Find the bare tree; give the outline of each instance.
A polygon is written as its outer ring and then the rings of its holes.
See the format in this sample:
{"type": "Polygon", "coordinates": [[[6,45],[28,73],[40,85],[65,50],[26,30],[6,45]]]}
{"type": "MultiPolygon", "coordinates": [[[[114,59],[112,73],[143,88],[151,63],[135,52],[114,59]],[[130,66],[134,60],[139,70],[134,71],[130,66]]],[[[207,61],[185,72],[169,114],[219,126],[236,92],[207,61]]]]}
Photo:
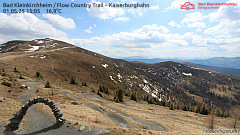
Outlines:
{"type": "Polygon", "coordinates": [[[214,118],[215,108],[213,104],[212,103],[211,101],[211,116],[209,122],[209,129],[213,129],[214,127],[214,118]]]}
{"type": "Polygon", "coordinates": [[[233,128],[236,129],[237,125],[237,121],[240,120],[240,108],[237,108],[237,107],[233,109],[232,113],[232,117],[234,122],[233,123],[233,128]]]}

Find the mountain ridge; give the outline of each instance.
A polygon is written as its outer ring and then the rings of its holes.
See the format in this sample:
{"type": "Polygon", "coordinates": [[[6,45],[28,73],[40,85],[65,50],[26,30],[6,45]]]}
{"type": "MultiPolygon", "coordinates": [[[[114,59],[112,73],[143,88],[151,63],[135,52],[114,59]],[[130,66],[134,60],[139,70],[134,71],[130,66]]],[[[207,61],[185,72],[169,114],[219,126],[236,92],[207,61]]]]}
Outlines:
{"type": "MultiPolygon", "coordinates": [[[[11,78],[18,76],[22,76],[25,78],[35,78],[36,72],[40,72],[43,78],[37,78],[43,81],[48,81],[55,86],[67,88],[73,92],[79,93],[79,91],[84,92],[90,89],[92,93],[97,94],[98,90],[104,86],[104,89],[108,87],[108,92],[101,91],[103,97],[112,101],[116,100],[117,101],[115,96],[121,88],[124,100],[146,101],[150,104],[153,104],[170,107],[171,106],[175,109],[183,109],[195,112],[201,106],[208,108],[210,108],[212,104],[222,111],[222,115],[227,116],[226,112],[233,107],[240,105],[239,96],[240,92],[240,78],[211,71],[177,62],[170,61],[151,64],[139,62],[129,62],[124,60],[111,58],[70,44],[52,39],[36,39],[38,40],[26,41],[20,41],[8,42],[3,46],[1,50],[6,50],[2,53],[0,53],[0,69],[4,69],[4,71],[12,74],[11,78]],[[69,83],[73,79],[75,83],[69,83]],[[14,46],[17,46],[12,49],[8,49],[14,46]]],[[[1,80],[17,85],[13,80],[9,78],[1,80]]]]}

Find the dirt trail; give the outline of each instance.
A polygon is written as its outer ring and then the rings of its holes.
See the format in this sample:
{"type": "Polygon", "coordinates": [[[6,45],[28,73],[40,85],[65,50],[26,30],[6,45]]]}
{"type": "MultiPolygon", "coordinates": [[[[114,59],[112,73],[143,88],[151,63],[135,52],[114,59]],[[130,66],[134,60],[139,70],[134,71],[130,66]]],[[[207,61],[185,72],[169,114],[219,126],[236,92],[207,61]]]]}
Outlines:
{"type": "MultiPolygon", "coordinates": [[[[85,97],[88,98],[92,98],[94,97],[98,99],[111,104],[121,108],[131,110],[137,112],[144,113],[157,116],[161,117],[168,118],[179,121],[188,123],[193,124],[199,126],[203,126],[203,127],[206,125],[201,124],[188,121],[184,120],[174,117],[166,115],[164,115],[156,114],[145,111],[132,109],[130,108],[128,108],[124,106],[117,104],[114,103],[104,99],[96,95],[91,93],[86,93],[88,94],[81,94],[85,97]]],[[[120,113],[122,112],[118,110],[120,113]]],[[[97,102],[96,99],[95,102],[97,102]]],[[[112,109],[114,109],[113,107],[112,109]]],[[[115,110],[117,110],[116,108],[115,110]]]]}
{"type": "Polygon", "coordinates": [[[98,107],[90,103],[85,102],[74,96],[65,91],[60,90],[59,88],[56,88],[54,89],[64,94],[70,98],[74,100],[79,103],[81,103],[96,111],[100,112],[102,115],[112,120],[116,123],[120,125],[121,127],[126,128],[133,128],[133,126],[128,123],[124,118],[116,114],[111,113],[107,113],[102,110],[98,107]]]}
{"type": "MultiPolygon", "coordinates": [[[[92,104],[81,101],[80,99],[70,94],[65,91],[59,90],[61,89],[56,88],[56,90],[63,93],[67,96],[71,98],[77,102],[82,103],[95,110],[101,113],[106,117],[111,119],[112,120],[116,123],[125,128],[131,128],[133,127],[129,124],[128,124],[126,120],[119,116],[115,114],[109,114],[102,111],[99,107],[95,106],[92,104]]],[[[149,121],[143,120],[127,114],[117,109],[106,106],[101,102],[93,101],[104,106],[105,107],[118,113],[135,121],[144,125],[143,129],[144,128],[145,128],[157,131],[167,131],[165,127],[158,123],[153,121],[149,121]]],[[[110,103],[116,105],[116,104],[101,98],[95,94],[84,94],[82,95],[88,98],[95,97],[96,97],[100,99],[110,103]]]]}
{"type": "MultiPolygon", "coordinates": [[[[82,131],[81,132],[76,129],[71,129],[67,128],[67,124],[64,125],[60,127],[57,127],[54,125],[56,121],[54,115],[48,115],[37,109],[36,109],[33,104],[28,110],[26,116],[24,116],[28,118],[28,121],[24,124],[28,127],[26,129],[21,132],[17,133],[13,133],[13,131],[9,131],[4,133],[6,135],[18,134],[29,135],[33,135],[37,134],[44,135],[55,135],[62,134],[77,135],[75,134],[82,135],[90,135],[88,134],[97,135],[102,134],[107,129],[93,128],[85,129],[82,131]]],[[[34,93],[39,89],[37,87],[33,87],[32,85],[45,84],[45,82],[37,81],[25,81],[20,83],[22,84],[20,85],[25,85],[29,87],[32,91],[28,93],[21,95],[20,99],[24,105],[29,100],[29,96],[34,93]]]]}

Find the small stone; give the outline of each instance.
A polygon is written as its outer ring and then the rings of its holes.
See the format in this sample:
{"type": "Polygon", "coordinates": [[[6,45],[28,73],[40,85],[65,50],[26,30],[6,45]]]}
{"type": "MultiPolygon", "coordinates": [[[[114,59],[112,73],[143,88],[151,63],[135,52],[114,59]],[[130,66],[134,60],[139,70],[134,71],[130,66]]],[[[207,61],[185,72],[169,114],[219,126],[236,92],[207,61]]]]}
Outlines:
{"type": "Polygon", "coordinates": [[[106,134],[110,133],[110,130],[105,130],[104,133],[106,134]]]}
{"type": "Polygon", "coordinates": [[[78,122],[75,122],[74,125],[78,125],[78,122]]]}
{"type": "Polygon", "coordinates": [[[38,103],[38,99],[37,98],[33,98],[35,99],[33,100],[34,104],[38,103]]]}
{"type": "Polygon", "coordinates": [[[61,112],[57,112],[55,116],[55,117],[59,118],[63,116],[63,113],[61,112]]]}
{"type": "Polygon", "coordinates": [[[81,125],[83,126],[80,126],[79,131],[81,131],[85,129],[85,125],[81,125]]]}
{"type": "Polygon", "coordinates": [[[148,126],[142,126],[143,129],[148,129],[148,126]]]}

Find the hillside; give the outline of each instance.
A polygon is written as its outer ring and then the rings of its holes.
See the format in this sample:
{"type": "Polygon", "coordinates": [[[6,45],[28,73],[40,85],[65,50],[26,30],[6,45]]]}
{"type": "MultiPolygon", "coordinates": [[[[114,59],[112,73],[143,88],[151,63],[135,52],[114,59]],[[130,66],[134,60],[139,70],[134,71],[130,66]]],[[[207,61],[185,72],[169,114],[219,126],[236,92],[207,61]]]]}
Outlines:
{"type": "MultiPolygon", "coordinates": [[[[42,96],[54,99],[56,103],[63,107],[63,111],[71,121],[78,120],[90,127],[94,126],[104,128],[112,127],[106,123],[113,121],[119,132],[129,132],[134,134],[136,132],[146,132],[143,130],[136,131],[130,130],[124,131],[122,128],[132,129],[134,126],[138,129],[146,129],[151,131],[172,132],[185,132],[180,128],[181,124],[174,129],[172,123],[166,122],[170,119],[176,121],[185,121],[193,129],[185,131],[188,133],[193,133],[194,126],[198,126],[198,134],[204,126],[208,118],[194,112],[200,113],[199,108],[207,108],[205,113],[211,113],[211,109],[220,110],[215,115],[227,117],[232,109],[240,105],[240,78],[235,77],[174,62],[171,61],[153,64],[149,64],[138,62],[128,62],[124,60],[110,58],[102,55],[64,42],[51,39],[38,39],[31,41],[10,41],[0,46],[1,54],[0,52],[1,85],[0,89],[1,95],[14,102],[14,106],[9,100],[8,104],[13,106],[12,109],[6,109],[7,114],[15,113],[16,109],[22,103],[17,99],[24,93],[30,92],[29,90],[21,87],[21,83],[30,81],[34,82],[34,87],[38,87],[38,92],[34,93],[30,97],[42,96]],[[190,111],[187,114],[195,119],[200,119],[201,122],[192,121],[186,117],[180,117],[185,113],[180,110],[190,111]],[[161,122],[155,120],[160,118],[152,114],[161,115],[168,120],[161,122]],[[42,85],[49,81],[53,88],[47,89],[42,85]],[[118,96],[121,91],[124,103],[115,103],[115,101],[121,102],[118,96]],[[171,111],[168,117],[169,108],[177,110],[171,111]],[[78,109],[85,111],[81,115],[78,109]],[[5,85],[7,83],[12,85],[10,87],[5,85]],[[95,95],[98,93],[104,98],[95,95]],[[145,125],[148,125],[144,128],[138,128],[145,125]],[[154,108],[149,110],[145,108],[154,108]]],[[[223,125],[219,122],[218,125],[230,127],[232,125],[223,125]]],[[[3,120],[7,125],[6,115],[3,120]]],[[[230,121],[232,117],[224,119],[230,121]]],[[[42,110],[49,114],[47,109],[42,110]]]]}

